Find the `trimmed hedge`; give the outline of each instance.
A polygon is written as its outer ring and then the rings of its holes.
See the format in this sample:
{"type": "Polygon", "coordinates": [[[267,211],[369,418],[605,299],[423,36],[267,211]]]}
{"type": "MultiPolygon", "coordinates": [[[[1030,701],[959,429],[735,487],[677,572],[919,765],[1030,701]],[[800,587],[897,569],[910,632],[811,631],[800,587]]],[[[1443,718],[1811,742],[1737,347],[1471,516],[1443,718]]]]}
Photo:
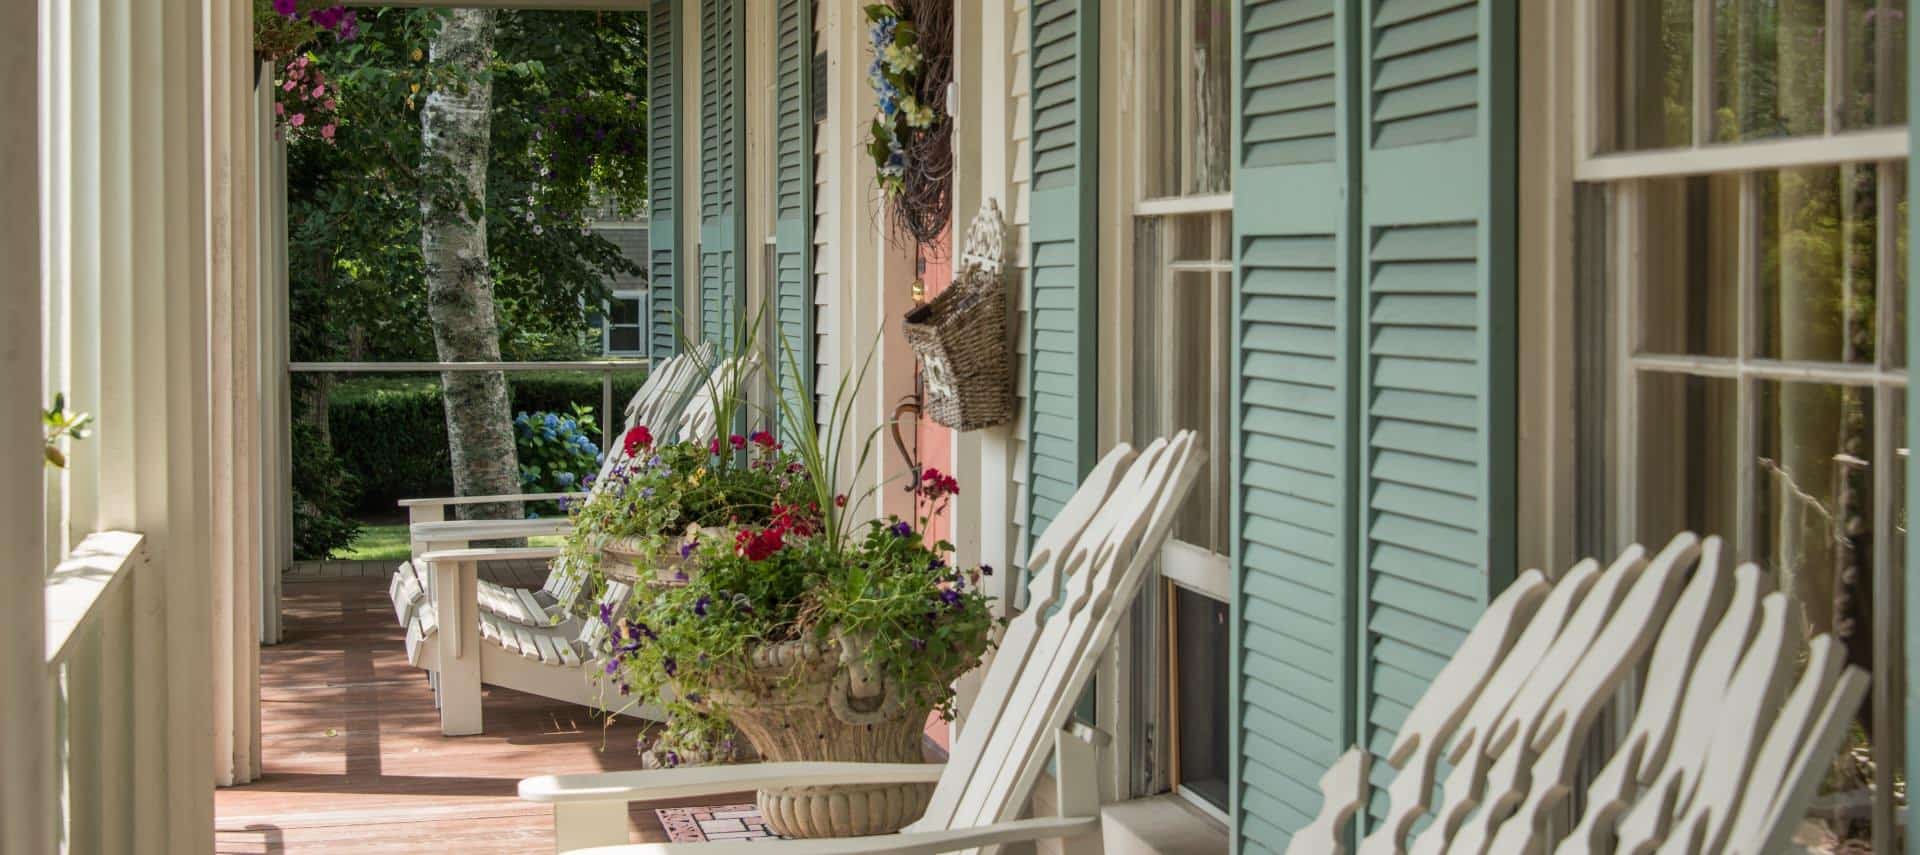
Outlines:
{"type": "MultiPolygon", "coordinates": [[[[395,514],[397,500],[408,498],[453,495],[445,414],[437,377],[362,377],[336,383],[329,398],[329,426],[334,450],[357,482],[361,491],[354,509],[359,516],[395,514]]],[[[567,413],[575,403],[598,411],[602,402],[600,374],[547,370],[507,375],[513,413],[543,411],[567,413]]],[[[614,374],[615,430],[623,418],[623,408],[645,380],[644,369],[614,374]]]]}

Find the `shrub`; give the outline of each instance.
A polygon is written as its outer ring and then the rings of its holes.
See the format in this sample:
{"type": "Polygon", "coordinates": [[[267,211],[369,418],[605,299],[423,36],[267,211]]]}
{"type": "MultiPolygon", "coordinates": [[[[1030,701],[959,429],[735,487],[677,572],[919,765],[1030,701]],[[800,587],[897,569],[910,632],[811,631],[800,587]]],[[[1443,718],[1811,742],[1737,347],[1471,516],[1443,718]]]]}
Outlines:
{"type": "Polygon", "coordinates": [[[306,560],[329,558],[333,551],[348,547],[359,534],[360,525],[350,517],[357,491],[354,477],[342,461],[324,441],[316,426],[296,419],[291,428],[294,558],[306,560]]]}
{"type": "MultiPolygon", "coordinates": [[[[566,492],[580,489],[598,467],[601,451],[593,439],[598,433],[598,425],[591,410],[576,403],[568,414],[548,411],[520,412],[514,419],[515,439],[522,489],[527,493],[566,492]]],[[[541,507],[532,510],[548,511],[543,502],[541,507]]]]}
{"type": "MultiPolygon", "coordinates": [[[[335,451],[360,483],[360,497],[355,509],[360,514],[393,514],[398,499],[453,495],[444,406],[437,377],[385,377],[356,378],[337,383],[329,399],[329,420],[335,451]]],[[[544,371],[508,375],[511,401],[514,411],[573,413],[576,406],[597,411],[602,401],[600,376],[582,372],[544,371]]],[[[644,369],[614,375],[614,406],[620,410],[645,380],[644,369]]]]}

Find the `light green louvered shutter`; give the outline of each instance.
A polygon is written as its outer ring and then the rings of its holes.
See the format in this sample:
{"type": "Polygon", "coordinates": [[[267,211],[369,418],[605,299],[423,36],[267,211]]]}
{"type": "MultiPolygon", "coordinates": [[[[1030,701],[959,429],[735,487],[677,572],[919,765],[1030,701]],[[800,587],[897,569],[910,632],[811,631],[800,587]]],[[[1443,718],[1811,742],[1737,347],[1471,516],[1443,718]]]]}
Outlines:
{"type": "Polygon", "coordinates": [[[1355,601],[1358,385],[1354,355],[1357,332],[1353,256],[1356,210],[1348,189],[1356,178],[1353,45],[1348,35],[1358,13],[1341,0],[1243,0],[1237,3],[1234,156],[1235,340],[1235,539],[1237,621],[1234,628],[1235,824],[1241,851],[1283,851],[1292,832],[1311,820],[1321,801],[1316,781],[1354,738],[1353,605],[1355,601]]]}
{"type": "Polygon", "coordinates": [[[744,213],[745,168],[744,61],[745,10],[739,0],[701,0],[701,126],[700,281],[702,338],[725,348],[733,345],[740,308],[744,305],[745,276],[742,265],[746,255],[744,213]]]}
{"type": "Polygon", "coordinates": [[[650,4],[648,20],[648,71],[649,287],[647,304],[648,354],[657,363],[679,352],[681,304],[680,291],[686,279],[680,249],[680,212],[684,192],[680,135],[676,114],[681,102],[680,31],[672,0],[655,0],[650,4]]]}
{"type": "Polygon", "coordinates": [[[1096,414],[1094,393],[1097,365],[1097,122],[1098,0],[1034,0],[1031,9],[1031,141],[1030,263],[1026,298],[1028,334],[1028,537],[1045,530],[1096,459],[1096,414]]]}
{"type": "Polygon", "coordinates": [[[1515,461],[1515,234],[1516,4],[1499,0],[1374,0],[1361,24],[1365,98],[1363,114],[1363,334],[1361,552],[1363,742],[1374,752],[1372,820],[1384,814],[1392,768],[1381,761],[1407,713],[1489,602],[1513,577],[1515,461]]]}
{"type": "Polygon", "coordinates": [[[774,307],[777,333],[781,340],[770,343],[777,389],[794,413],[811,413],[811,408],[799,393],[795,372],[808,388],[813,385],[814,343],[813,245],[814,150],[811,71],[814,41],[811,0],[779,0],[776,21],[775,234],[774,307]],[[790,353],[797,364],[787,364],[790,353]]]}

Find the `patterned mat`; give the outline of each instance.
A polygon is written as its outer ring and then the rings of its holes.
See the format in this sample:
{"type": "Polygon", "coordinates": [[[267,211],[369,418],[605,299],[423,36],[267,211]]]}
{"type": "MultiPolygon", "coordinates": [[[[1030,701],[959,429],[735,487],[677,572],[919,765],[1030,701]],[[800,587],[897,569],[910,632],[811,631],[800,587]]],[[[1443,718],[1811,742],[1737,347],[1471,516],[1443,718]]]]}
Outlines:
{"type": "Polygon", "coordinates": [[[768,828],[756,805],[750,804],[659,809],[655,812],[672,842],[703,842],[708,841],[770,839],[776,837],[768,828]]]}

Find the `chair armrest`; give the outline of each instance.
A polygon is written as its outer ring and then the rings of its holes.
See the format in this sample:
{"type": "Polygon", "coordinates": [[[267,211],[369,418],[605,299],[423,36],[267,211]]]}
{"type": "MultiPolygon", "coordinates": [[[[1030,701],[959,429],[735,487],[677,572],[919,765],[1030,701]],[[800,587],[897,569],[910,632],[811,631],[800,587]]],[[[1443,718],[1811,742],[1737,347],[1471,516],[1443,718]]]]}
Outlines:
{"type": "Polygon", "coordinates": [[[402,499],[397,504],[402,507],[409,508],[420,506],[449,506],[509,502],[554,501],[562,499],[578,499],[587,497],[586,492],[558,492],[554,493],[512,494],[485,496],[470,496],[402,499]]]}
{"type": "Polygon", "coordinates": [[[425,553],[412,559],[419,564],[432,564],[438,562],[477,562],[511,560],[548,560],[558,557],[562,551],[557,547],[520,547],[516,548],[474,548],[438,550],[425,553]]]}
{"type": "Polygon", "coordinates": [[[931,783],[937,781],[945,765],[941,764],[824,762],[779,762],[620,772],[555,775],[522,779],[517,789],[522,800],[559,804],[578,802],[645,801],[722,794],[754,789],[762,785],[807,786],[846,784],[931,783]]]}
{"type": "Polygon", "coordinates": [[[1099,823],[1098,817],[1042,817],[953,830],[924,831],[862,837],[782,840],[769,839],[610,846],[570,850],[568,855],[880,855],[933,855],[984,846],[1049,839],[1070,838],[1095,831],[1099,823]]]}

